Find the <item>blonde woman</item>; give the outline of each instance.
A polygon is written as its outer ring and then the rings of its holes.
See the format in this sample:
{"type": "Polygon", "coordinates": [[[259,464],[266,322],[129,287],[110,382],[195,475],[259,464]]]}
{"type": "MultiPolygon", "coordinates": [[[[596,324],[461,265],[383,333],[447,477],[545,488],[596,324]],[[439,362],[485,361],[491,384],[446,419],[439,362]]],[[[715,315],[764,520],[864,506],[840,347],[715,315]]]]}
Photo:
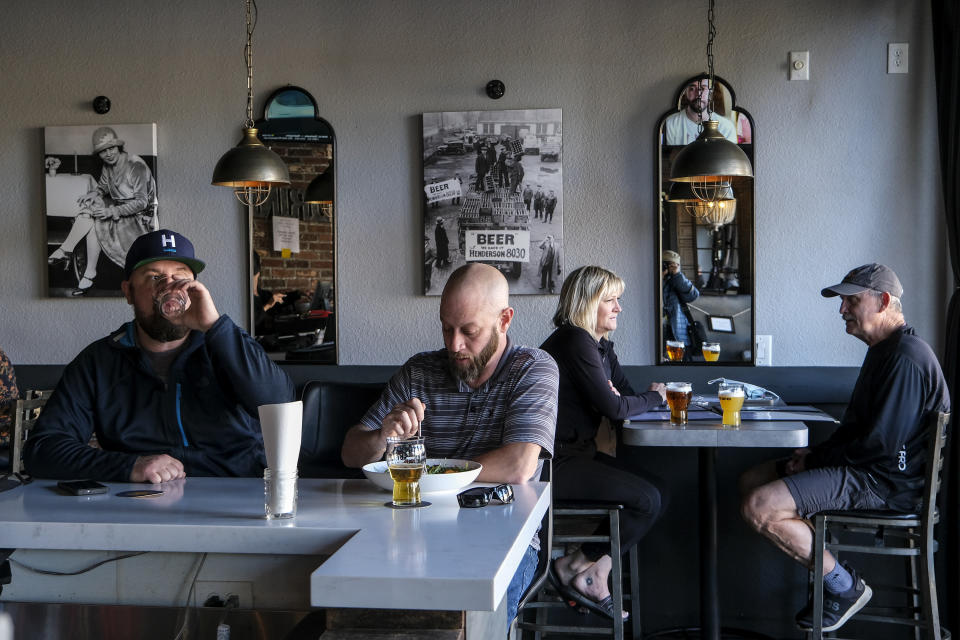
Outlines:
{"type": "MultiPolygon", "coordinates": [[[[625,553],[644,536],[658,518],[662,508],[661,494],[653,479],[617,461],[616,457],[598,451],[595,441],[601,424],[615,423],[660,404],[665,398],[665,385],[653,382],[647,391],[636,394],[620,367],[608,335],[616,329],[624,283],[615,273],[598,266],[584,266],[573,271],[564,281],[553,322],[557,328],[541,346],[556,359],[560,372],[558,414],[553,470],[553,490],[555,498],[569,500],[602,500],[624,504],[620,522],[621,547],[625,553]]],[[[553,561],[550,577],[569,604],[612,618],[615,614],[608,584],[612,563],[609,544],[585,543],[576,551],[553,561]]]]}

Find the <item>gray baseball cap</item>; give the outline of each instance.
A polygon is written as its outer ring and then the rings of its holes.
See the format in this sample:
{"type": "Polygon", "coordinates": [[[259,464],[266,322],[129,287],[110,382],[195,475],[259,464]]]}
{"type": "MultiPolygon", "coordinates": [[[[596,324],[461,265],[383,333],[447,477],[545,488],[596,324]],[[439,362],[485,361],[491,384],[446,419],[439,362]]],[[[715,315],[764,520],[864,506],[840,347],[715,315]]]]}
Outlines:
{"type": "Polygon", "coordinates": [[[831,297],[856,294],[866,290],[872,290],[880,292],[887,292],[891,295],[898,298],[902,297],[903,288],[895,272],[887,266],[876,263],[870,263],[856,268],[847,273],[839,284],[824,288],[821,292],[822,297],[831,297]]]}

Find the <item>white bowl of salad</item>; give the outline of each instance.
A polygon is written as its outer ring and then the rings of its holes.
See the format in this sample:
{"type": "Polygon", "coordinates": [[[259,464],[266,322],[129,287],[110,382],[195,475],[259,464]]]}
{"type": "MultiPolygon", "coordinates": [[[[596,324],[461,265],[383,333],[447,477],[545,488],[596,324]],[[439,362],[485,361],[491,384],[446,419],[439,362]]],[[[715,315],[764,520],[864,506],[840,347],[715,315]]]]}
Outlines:
{"type": "MultiPolygon", "coordinates": [[[[482,465],[474,461],[458,459],[448,459],[428,458],[426,462],[426,471],[420,479],[421,494],[432,494],[454,492],[459,490],[474,482],[482,469],[482,465]]],[[[393,488],[393,481],[389,474],[386,460],[367,464],[363,467],[363,471],[367,478],[383,489],[392,492],[393,488]]]]}

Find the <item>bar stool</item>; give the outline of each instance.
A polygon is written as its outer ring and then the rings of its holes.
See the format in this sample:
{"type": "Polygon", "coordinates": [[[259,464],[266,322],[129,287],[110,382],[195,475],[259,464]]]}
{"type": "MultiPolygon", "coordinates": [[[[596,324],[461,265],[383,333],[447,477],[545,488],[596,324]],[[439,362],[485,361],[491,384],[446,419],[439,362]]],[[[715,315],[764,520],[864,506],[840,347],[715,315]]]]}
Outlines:
{"type": "Polygon", "coordinates": [[[902,513],[886,511],[824,511],[814,516],[814,561],[810,576],[813,599],[813,626],[808,637],[819,640],[822,636],[823,588],[822,572],[824,551],[907,557],[908,587],[870,584],[874,590],[907,592],[911,603],[904,607],[866,607],[856,615],[856,620],[910,625],[914,627],[916,637],[920,639],[922,630],[926,630],[926,637],[936,640],[949,640],[952,634],[940,625],[934,566],[934,554],[938,545],[933,536],[934,526],[940,520],[937,505],[950,413],[934,412],[927,418],[930,435],[922,506],[918,513],[902,513]],[[872,535],[872,544],[844,544],[836,541],[836,534],[841,532],[872,535]]]}
{"type": "MultiPolygon", "coordinates": [[[[610,543],[612,563],[611,577],[613,610],[617,612],[624,610],[624,602],[629,602],[631,637],[637,640],[642,638],[639,606],[639,567],[637,546],[632,546],[628,552],[630,588],[628,593],[624,593],[619,528],[620,511],[624,508],[620,504],[605,502],[560,501],[552,498],[541,531],[541,546],[539,571],[518,606],[516,625],[520,638],[533,638],[537,640],[550,635],[581,635],[609,636],[617,640],[624,640],[625,622],[616,614],[608,627],[549,623],[548,614],[551,609],[570,610],[563,598],[553,588],[548,579],[548,571],[554,556],[554,546],[588,542],[610,543]],[[568,530],[572,528],[580,528],[604,518],[608,520],[610,534],[598,535],[568,530]],[[532,615],[534,620],[526,620],[532,615]]],[[[552,476],[552,464],[547,460],[542,477],[545,481],[552,476]]]]}

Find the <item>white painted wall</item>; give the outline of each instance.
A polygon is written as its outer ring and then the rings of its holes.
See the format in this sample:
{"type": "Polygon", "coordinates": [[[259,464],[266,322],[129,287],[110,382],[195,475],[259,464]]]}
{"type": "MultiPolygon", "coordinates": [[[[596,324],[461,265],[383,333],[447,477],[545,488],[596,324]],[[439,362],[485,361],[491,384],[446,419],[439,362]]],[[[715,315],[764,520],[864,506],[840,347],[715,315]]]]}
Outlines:
{"type": "MultiPolygon", "coordinates": [[[[341,364],[399,364],[411,353],[439,345],[438,299],[419,296],[421,239],[419,116],[422,111],[561,106],[564,120],[565,269],[596,262],[619,272],[629,283],[616,348],[625,364],[650,364],[654,361],[653,302],[658,276],[653,270],[654,126],[680,82],[705,68],[706,1],[702,0],[352,0],[262,0],[254,47],[256,110],[275,87],[291,82],[312,92],[337,133],[339,299],[341,364]],[[506,96],[497,102],[487,99],[482,88],[493,77],[506,82],[506,96]]],[[[721,0],[717,13],[716,66],[757,122],[757,331],[773,334],[775,365],[859,365],[865,346],[843,334],[836,303],[819,298],[820,287],[837,282],[850,267],[873,260],[889,263],[904,281],[907,318],[936,346],[940,344],[949,282],[938,174],[935,96],[928,3],[891,0],[721,0]],[[885,74],[886,43],[910,42],[910,74],[885,74]],[[789,50],[810,50],[810,82],[787,82],[789,50]]],[[[131,315],[123,301],[45,299],[42,126],[154,121],[158,123],[161,223],[187,234],[210,265],[203,276],[223,312],[242,319],[246,303],[245,220],[231,192],[208,185],[214,163],[239,137],[244,114],[243,9],[241,0],[100,1],[41,0],[6,4],[0,30],[0,345],[16,363],[63,363],[131,315]],[[100,93],[114,101],[109,116],[96,116],[89,102],[100,93]]],[[[517,296],[513,336],[529,345],[546,338],[555,297],[517,296]]]]}

